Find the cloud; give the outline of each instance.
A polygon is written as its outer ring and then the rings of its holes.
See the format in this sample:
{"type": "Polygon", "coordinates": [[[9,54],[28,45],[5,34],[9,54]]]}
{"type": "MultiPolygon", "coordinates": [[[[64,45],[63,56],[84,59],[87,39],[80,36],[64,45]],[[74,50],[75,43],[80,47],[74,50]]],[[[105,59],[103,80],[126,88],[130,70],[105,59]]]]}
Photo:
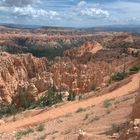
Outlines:
{"type": "Polygon", "coordinates": [[[95,5],[90,6],[86,3],[88,2],[83,1],[79,2],[77,6],[76,6],[74,11],[76,12],[74,13],[78,13],[76,14],[82,17],[91,18],[95,19],[94,18],[96,19],[101,18],[105,18],[109,17],[109,12],[107,10],[103,10],[103,9],[97,7],[97,5],[93,6],[95,5]]]}
{"type": "Polygon", "coordinates": [[[139,17],[140,9],[140,0],[107,0],[0,0],[0,22],[4,22],[10,21],[15,23],[38,24],[50,25],[73,26],[90,26],[95,25],[120,24],[139,24],[140,22],[140,15],[139,17]]]}
{"type": "Polygon", "coordinates": [[[59,20],[60,18],[58,12],[51,10],[45,10],[41,8],[36,6],[35,4],[39,3],[41,1],[39,0],[0,0],[0,12],[5,12],[7,14],[11,14],[9,15],[12,19],[12,17],[17,20],[19,19],[17,18],[22,18],[27,20],[38,19],[44,18],[48,20],[54,20],[52,19],[59,20]]]}
{"type": "Polygon", "coordinates": [[[58,19],[59,14],[55,11],[48,11],[41,9],[36,9],[29,5],[25,7],[15,7],[13,10],[13,15],[14,13],[17,17],[24,16],[32,18],[36,19],[34,18],[41,18],[39,17],[43,18],[56,19],[58,19]]]}
{"type": "Polygon", "coordinates": [[[41,2],[39,1],[41,0],[1,0],[1,5],[8,7],[24,7],[29,5],[33,5],[41,2]]]}

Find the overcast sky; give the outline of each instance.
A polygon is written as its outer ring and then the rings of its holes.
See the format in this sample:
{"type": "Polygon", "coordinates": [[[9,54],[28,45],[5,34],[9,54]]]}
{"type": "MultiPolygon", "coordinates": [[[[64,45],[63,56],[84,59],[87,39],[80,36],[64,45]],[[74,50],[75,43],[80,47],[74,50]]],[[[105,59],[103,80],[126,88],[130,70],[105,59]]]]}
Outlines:
{"type": "Polygon", "coordinates": [[[115,25],[113,24],[122,25],[134,24],[139,25],[140,23],[140,0],[83,0],[30,0],[0,0],[0,23],[9,23],[37,25],[52,26],[57,26],[84,27],[91,27],[105,25],[115,25]]]}

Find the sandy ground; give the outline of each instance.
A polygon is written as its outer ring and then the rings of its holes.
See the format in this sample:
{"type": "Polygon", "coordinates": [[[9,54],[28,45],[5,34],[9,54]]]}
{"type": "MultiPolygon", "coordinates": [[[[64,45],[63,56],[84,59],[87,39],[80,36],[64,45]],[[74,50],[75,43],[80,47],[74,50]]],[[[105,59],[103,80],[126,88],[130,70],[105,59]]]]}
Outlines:
{"type": "MultiPolygon", "coordinates": [[[[79,112],[75,112],[69,113],[63,116],[56,119],[50,120],[43,123],[44,127],[45,128],[41,131],[37,131],[37,129],[36,129],[40,124],[30,127],[33,131],[34,132],[30,132],[28,135],[22,134],[21,135],[21,140],[73,140],[79,140],[77,139],[79,132],[80,128],[81,129],[85,132],[91,136],[91,140],[110,140],[110,139],[109,135],[104,134],[113,127],[111,126],[115,125],[119,125],[123,123],[124,123],[130,119],[130,115],[132,110],[132,105],[134,102],[135,97],[136,93],[135,92],[128,95],[117,97],[111,100],[110,105],[107,109],[101,101],[101,103],[96,105],[92,105],[79,112]]],[[[20,140],[17,136],[18,132],[28,131],[27,130],[29,127],[25,128],[21,128],[17,130],[12,132],[8,132],[1,135],[0,136],[0,140],[20,140]]]]}
{"type": "Polygon", "coordinates": [[[21,120],[19,120],[12,122],[5,123],[5,124],[0,126],[0,132],[8,132],[13,131],[17,129],[25,127],[30,126],[36,125],[47,121],[52,120],[65,115],[71,113],[75,112],[78,108],[82,107],[83,108],[87,108],[87,107],[100,104],[102,102],[107,99],[110,99],[127,95],[132,92],[139,88],[139,79],[140,74],[138,73],[133,76],[132,81],[122,87],[121,87],[114,91],[98,97],[93,97],[89,99],[78,102],[74,102],[68,103],[63,106],[61,106],[45,112],[42,112],[42,113],[32,117],[25,118],[21,120]]]}

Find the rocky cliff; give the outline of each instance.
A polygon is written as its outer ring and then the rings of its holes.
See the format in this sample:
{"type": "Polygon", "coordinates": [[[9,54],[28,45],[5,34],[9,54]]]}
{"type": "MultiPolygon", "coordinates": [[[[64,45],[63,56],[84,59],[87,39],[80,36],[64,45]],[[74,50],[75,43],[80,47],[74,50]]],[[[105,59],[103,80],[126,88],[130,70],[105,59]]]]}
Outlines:
{"type": "Polygon", "coordinates": [[[68,51],[66,51],[64,57],[57,57],[52,61],[48,61],[46,57],[39,58],[35,57],[31,54],[10,54],[3,52],[0,53],[0,102],[6,102],[10,103],[14,100],[17,95],[22,93],[27,95],[31,100],[37,100],[41,96],[43,92],[47,91],[50,86],[53,85],[59,90],[64,91],[71,89],[77,94],[81,93],[82,94],[88,92],[92,90],[99,89],[107,85],[108,80],[113,72],[123,70],[125,63],[125,68],[130,67],[137,62],[139,63],[139,58],[135,58],[128,54],[127,57],[122,56],[123,50],[122,48],[107,49],[103,48],[98,42],[91,41],[93,42],[88,42],[84,44],[79,47],[73,49],[73,48],[68,51]]]}
{"type": "MultiPolygon", "coordinates": [[[[16,93],[19,86],[26,85],[29,90],[32,87],[29,87],[29,80],[37,76],[37,74],[39,74],[46,70],[47,68],[47,60],[42,58],[41,59],[33,57],[31,54],[21,55],[12,55],[4,52],[0,54],[0,94],[0,99],[1,101],[10,102],[12,101],[12,96],[16,93]]],[[[36,89],[36,93],[38,89],[36,89]]]]}

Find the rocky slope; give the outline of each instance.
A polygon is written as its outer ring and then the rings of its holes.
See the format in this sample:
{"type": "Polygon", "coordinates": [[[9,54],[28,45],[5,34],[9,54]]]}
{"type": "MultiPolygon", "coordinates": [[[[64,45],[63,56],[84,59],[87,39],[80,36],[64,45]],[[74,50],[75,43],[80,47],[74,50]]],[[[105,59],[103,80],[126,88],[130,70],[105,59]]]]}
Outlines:
{"type": "Polygon", "coordinates": [[[57,29],[53,30],[47,29],[30,30],[14,29],[5,28],[0,27],[0,49],[2,52],[0,56],[0,98],[1,102],[6,102],[10,103],[17,98],[17,94],[23,93],[27,93],[28,97],[32,100],[36,100],[46,91],[50,85],[55,85],[59,91],[66,91],[71,88],[77,94],[81,93],[82,94],[89,91],[101,88],[108,85],[108,81],[110,77],[113,72],[123,70],[125,65],[126,69],[130,67],[139,63],[139,58],[135,58],[130,55],[126,53],[126,48],[134,44],[134,40],[132,34],[128,33],[115,33],[117,32],[112,33],[98,32],[93,34],[89,34],[75,31],[76,30],[69,31],[65,31],[62,29],[57,29]],[[41,57],[41,58],[34,57],[36,56],[41,57]],[[57,56],[63,56],[61,57],[55,57],[57,56]],[[47,58],[49,58],[49,62],[47,58]]]}
{"type": "Polygon", "coordinates": [[[90,53],[94,54],[103,48],[104,47],[100,46],[102,45],[94,41],[93,42],[89,42],[85,43],[79,47],[68,50],[64,52],[64,56],[67,57],[73,58],[76,57],[80,57],[86,54],[86,53],[90,53]]]}
{"type": "Polygon", "coordinates": [[[139,140],[140,138],[140,89],[138,89],[137,94],[135,98],[135,103],[134,101],[133,108],[131,114],[131,120],[129,121],[128,122],[122,131],[121,133],[120,131],[120,135],[118,139],[119,140],[139,140]]]}
{"type": "MultiPolygon", "coordinates": [[[[0,97],[1,102],[6,102],[10,103],[16,100],[19,94],[26,93],[29,99],[33,100],[37,100],[40,95],[44,92],[48,90],[49,86],[55,85],[57,89],[62,91],[66,91],[71,88],[75,93],[84,93],[92,90],[96,87],[98,89],[108,85],[108,81],[110,77],[113,72],[123,70],[124,66],[124,59],[125,61],[126,68],[139,63],[139,58],[134,58],[130,56],[124,58],[123,56],[118,59],[117,60],[115,56],[110,58],[112,61],[107,60],[110,59],[106,56],[101,59],[100,60],[100,56],[105,53],[101,51],[96,57],[96,59],[88,59],[84,56],[75,59],[71,59],[68,57],[61,57],[63,58],[58,57],[53,60],[49,62],[46,58],[37,58],[29,54],[12,55],[7,53],[1,53],[0,58],[0,93],[0,97]],[[83,61],[79,60],[82,59],[83,61]]],[[[90,56],[94,57],[95,53],[90,56]]],[[[16,102],[18,103],[18,99],[16,102]]]]}
{"type": "Polygon", "coordinates": [[[41,73],[47,69],[47,60],[42,58],[41,59],[33,57],[31,54],[23,55],[11,55],[7,53],[1,53],[0,56],[0,90],[1,96],[0,94],[1,99],[0,100],[6,102],[11,102],[12,100],[12,96],[18,92],[18,88],[23,85],[25,86],[26,85],[29,90],[29,93],[34,94],[35,90],[33,93],[30,92],[36,89],[36,93],[37,92],[37,88],[35,88],[33,89],[34,86],[33,85],[31,89],[31,84],[29,87],[29,83],[25,83],[29,80],[37,76],[37,74],[41,73]]]}
{"type": "Polygon", "coordinates": [[[81,34],[78,33],[72,34],[66,31],[66,35],[60,34],[58,29],[57,32],[53,34],[53,30],[51,35],[48,31],[49,30],[45,31],[47,33],[42,33],[42,31],[38,30],[35,33],[29,30],[30,31],[25,32],[25,30],[21,31],[23,30],[18,31],[13,29],[12,31],[7,29],[7,30],[9,30],[4,32],[0,31],[0,50],[5,51],[11,53],[31,53],[35,56],[39,57],[43,57],[44,56],[52,60],[54,57],[59,56],[63,56],[63,52],[72,48],[79,47],[82,45],[87,42],[93,42],[94,40],[100,43],[103,47],[110,48],[118,48],[123,47],[121,48],[133,47],[131,46],[135,47],[140,43],[139,37],[138,37],[137,41],[131,33],[124,33],[122,32],[118,33],[114,32],[112,33],[100,32],[96,32],[92,34],[80,33],[81,34]]]}

